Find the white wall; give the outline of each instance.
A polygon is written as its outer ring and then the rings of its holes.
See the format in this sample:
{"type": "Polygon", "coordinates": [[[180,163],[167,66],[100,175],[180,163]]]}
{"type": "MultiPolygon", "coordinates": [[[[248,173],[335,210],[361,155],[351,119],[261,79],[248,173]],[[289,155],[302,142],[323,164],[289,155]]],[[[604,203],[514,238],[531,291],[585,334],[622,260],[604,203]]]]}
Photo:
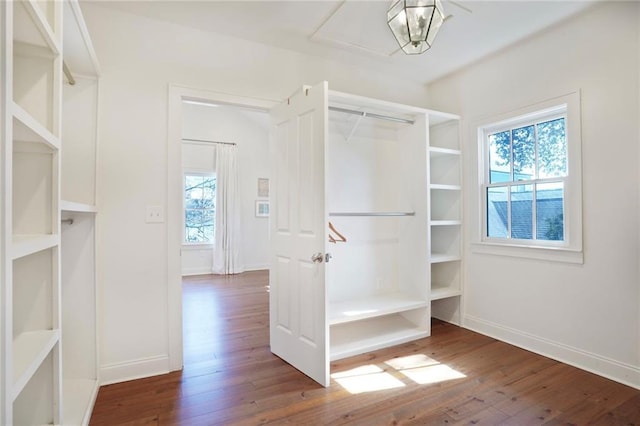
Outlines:
{"type": "MultiPolygon", "coordinates": [[[[240,261],[246,270],[268,269],[269,229],[267,218],[255,216],[255,202],[257,198],[257,178],[269,178],[268,150],[269,134],[269,121],[266,113],[231,107],[213,107],[190,104],[183,104],[183,138],[237,143],[238,155],[239,181],[242,217],[241,222],[242,241],[240,247],[240,261]]],[[[182,250],[182,275],[211,274],[212,267],[213,245],[184,244],[182,250]]],[[[184,170],[199,171],[214,171],[215,167],[213,163],[215,155],[213,144],[192,144],[184,142],[182,162],[184,170]]]]}
{"type": "Polygon", "coordinates": [[[167,210],[167,164],[168,89],[170,84],[263,99],[282,100],[302,85],[328,80],[332,89],[416,105],[425,104],[425,90],[420,84],[396,78],[376,69],[358,69],[332,60],[308,56],[115,11],[90,2],[83,2],[82,7],[102,70],[100,87],[98,172],[99,268],[101,315],[101,339],[100,343],[101,377],[104,383],[161,373],[169,370],[168,278],[167,223],[145,224],[146,205],[162,205],[167,210]]]}
{"type": "Polygon", "coordinates": [[[473,253],[468,242],[478,241],[479,236],[468,231],[466,249],[466,282],[464,316],[465,326],[639,387],[640,383],[640,280],[638,268],[639,250],[639,76],[639,4],[611,2],[599,5],[577,17],[433,84],[428,87],[432,107],[461,114],[465,123],[464,144],[466,155],[464,182],[468,189],[465,201],[466,230],[477,219],[473,184],[477,167],[473,160],[477,151],[477,142],[470,124],[480,119],[580,89],[582,96],[583,191],[583,221],[584,265],[539,261],[473,253]]]}

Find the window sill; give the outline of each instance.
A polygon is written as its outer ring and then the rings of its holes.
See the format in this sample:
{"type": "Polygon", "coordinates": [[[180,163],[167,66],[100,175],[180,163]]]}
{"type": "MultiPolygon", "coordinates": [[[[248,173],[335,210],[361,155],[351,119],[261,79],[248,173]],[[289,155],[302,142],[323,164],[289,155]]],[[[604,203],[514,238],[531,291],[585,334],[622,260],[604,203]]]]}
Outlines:
{"type": "Polygon", "coordinates": [[[583,252],[564,248],[540,247],[513,245],[488,243],[484,242],[471,243],[471,253],[496,255],[550,261],[567,263],[584,264],[583,252]]]}
{"type": "Polygon", "coordinates": [[[204,243],[183,243],[182,245],[182,249],[187,250],[199,250],[212,249],[214,248],[214,244],[204,243]]]}

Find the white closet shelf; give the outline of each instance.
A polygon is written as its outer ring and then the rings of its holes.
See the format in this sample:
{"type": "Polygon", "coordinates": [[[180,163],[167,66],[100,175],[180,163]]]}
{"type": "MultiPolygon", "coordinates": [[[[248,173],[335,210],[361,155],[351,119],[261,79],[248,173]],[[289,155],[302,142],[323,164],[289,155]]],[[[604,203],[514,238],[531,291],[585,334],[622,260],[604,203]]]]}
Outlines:
{"type": "Polygon", "coordinates": [[[64,420],[65,424],[76,425],[86,425],[89,423],[91,412],[95,403],[99,387],[98,381],[94,379],[72,379],[64,378],[63,383],[63,400],[65,405],[64,412],[64,420]]]}
{"type": "Polygon", "coordinates": [[[462,189],[461,185],[451,184],[439,184],[433,183],[435,184],[430,184],[429,187],[430,189],[443,190],[459,191],[462,189]]]}
{"type": "Polygon", "coordinates": [[[13,342],[13,358],[14,362],[13,373],[13,400],[17,397],[51,351],[54,346],[59,340],[59,330],[42,330],[22,333],[15,338],[13,342]]]}
{"type": "Polygon", "coordinates": [[[390,211],[386,212],[330,212],[329,215],[331,217],[384,217],[407,216],[415,216],[415,212],[390,211]]]}
{"type": "Polygon", "coordinates": [[[96,213],[97,209],[95,205],[80,203],[70,201],[60,200],[60,210],[68,212],[89,213],[96,213]]]}
{"type": "Polygon", "coordinates": [[[65,63],[68,65],[73,73],[84,76],[96,77],[100,74],[100,70],[95,51],[85,22],[79,4],[77,0],[68,0],[63,4],[64,12],[63,18],[65,25],[63,36],[63,51],[65,63]]]}
{"type": "Polygon", "coordinates": [[[461,225],[462,222],[459,220],[434,220],[430,221],[430,226],[456,226],[461,225]]]}
{"type": "Polygon", "coordinates": [[[56,55],[61,52],[60,45],[52,28],[40,6],[36,0],[27,0],[26,1],[14,2],[14,41],[17,42],[46,48],[56,55]]]}
{"type": "Polygon", "coordinates": [[[53,150],[60,150],[60,139],[54,135],[44,126],[30,114],[14,101],[12,106],[14,119],[13,124],[13,140],[20,142],[34,142],[43,144],[53,150]]]}
{"type": "Polygon", "coordinates": [[[24,257],[59,245],[59,235],[53,234],[29,235],[19,234],[13,236],[12,247],[12,256],[13,260],[24,257]]]}
{"type": "Polygon", "coordinates": [[[390,294],[385,294],[341,302],[330,302],[328,315],[330,325],[334,325],[366,319],[421,308],[428,306],[428,301],[424,300],[420,300],[416,297],[398,293],[392,293],[390,294]]]}
{"type": "Polygon", "coordinates": [[[332,361],[363,353],[429,336],[430,332],[427,328],[419,327],[397,314],[339,325],[330,328],[330,338],[331,342],[330,357],[332,361]]]}
{"type": "Polygon", "coordinates": [[[436,283],[432,283],[431,296],[431,300],[437,300],[451,297],[460,296],[462,291],[458,288],[449,286],[441,286],[436,283]]]}
{"type": "Polygon", "coordinates": [[[432,253],[431,255],[430,262],[433,263],[440,263],[453,261],[457,261],[461,260],[461,256],[456,254],[436,253],[432,253]]]}
{"type": "Polygon", "coordinates": [[[459,156],[461,155],[461,151],[459,150],[447,148],[435,147],[430,147],[429,149],[429,153],[430,153],[432,157],[442,156],[449,155],[459,156]]]}

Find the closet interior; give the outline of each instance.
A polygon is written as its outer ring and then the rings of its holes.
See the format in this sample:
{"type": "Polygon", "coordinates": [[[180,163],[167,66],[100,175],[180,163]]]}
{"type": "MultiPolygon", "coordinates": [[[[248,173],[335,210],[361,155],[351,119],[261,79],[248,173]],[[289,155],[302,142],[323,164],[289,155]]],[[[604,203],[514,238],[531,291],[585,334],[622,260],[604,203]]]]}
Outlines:
{"type": "Polygon", "coordinates": [[[453,115],[330,91],[329,96],[329,123],[325,154],[326,205],[330,225],[345,237],[346,241],[327,242],[326,251],[332,255],[326,271],[327,313],[330,330],[330,358],[334,360],[409,341],[430,335],[430,317],[435,316],[453,322],[458,322],[461,291],[461,157],[459,147],[459,118],[453,115]]]}

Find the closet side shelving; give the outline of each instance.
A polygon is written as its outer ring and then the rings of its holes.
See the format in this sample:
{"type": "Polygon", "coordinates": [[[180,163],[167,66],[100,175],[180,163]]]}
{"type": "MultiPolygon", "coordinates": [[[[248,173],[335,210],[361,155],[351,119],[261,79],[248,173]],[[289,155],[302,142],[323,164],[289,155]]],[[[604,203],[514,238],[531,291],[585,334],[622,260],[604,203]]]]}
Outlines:
{"type": "Polygon", "coordinates": [[[2,51],[2,65],[11,71],[4,82],[2,108],[7,120],[3,134],[3,191],[5,195],[2,229],[3,241],[3,264],[6,271],[2,277],[3,344],[2,369],[4,378],[0,424],[61,424],[61,378],[59,216],[60,118],[62,60],[61,56],[62,12],[60,3],[22,0],[2,3],[2,15],[8,25],[2,25],[4,45],[2,51]]]}
{"type": "Polygon", "coordinates": [[[96,200],[97,121],[99,86],[99,64],[79,4],[77,0],[65,0],[63,9],[64,15],[64,28],[63,41],[65,62],[72,75],[73,81],[64,81],[62,98],[62,123],[61,216],[62,220],[61,231],[62,309],[63,374],[62,379],[64,423],[79,425],[88,425],[100,384],[99,378],[96,255],[96,223],[98,211],[96,200]]]}
{"type": "Polygon", "coordinates": [[[434,113],[430,117],[429,148],[428,152],[429,174],[428,173],[430,206],[429,213],[430,278],[430,295],[432,316],[447,321],[460,324],[462,288],[462,155],[460,148],[460,128],[459,117],[434,113]]]}

